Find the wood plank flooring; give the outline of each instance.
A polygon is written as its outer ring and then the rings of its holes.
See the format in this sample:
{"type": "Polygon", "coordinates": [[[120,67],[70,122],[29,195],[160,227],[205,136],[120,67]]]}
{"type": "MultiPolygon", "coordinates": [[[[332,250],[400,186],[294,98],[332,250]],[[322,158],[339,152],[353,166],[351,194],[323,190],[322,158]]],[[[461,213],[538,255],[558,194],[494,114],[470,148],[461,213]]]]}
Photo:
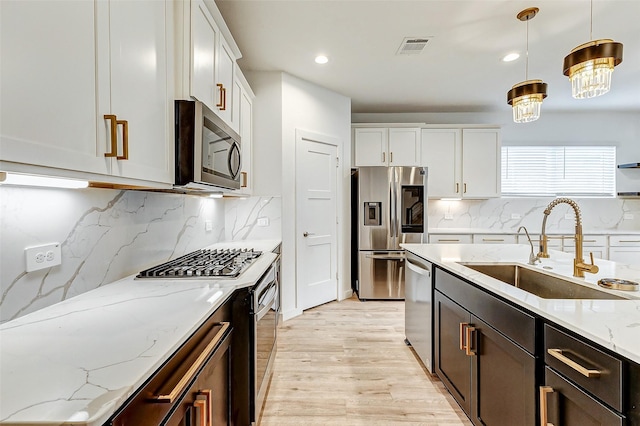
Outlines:
{"type": "Polygon", "coordinates": [[[404,302],[386,301],[361,302],[355,297],[341,302],[333,302],[305,311],[303,315],[284,322],[279,329],[278,348],[273,377],[267,397],[260,426],[353,425],[472,425],[437,378],[429,375],[418,361],[413,352],[404,342],[404,302]]]}

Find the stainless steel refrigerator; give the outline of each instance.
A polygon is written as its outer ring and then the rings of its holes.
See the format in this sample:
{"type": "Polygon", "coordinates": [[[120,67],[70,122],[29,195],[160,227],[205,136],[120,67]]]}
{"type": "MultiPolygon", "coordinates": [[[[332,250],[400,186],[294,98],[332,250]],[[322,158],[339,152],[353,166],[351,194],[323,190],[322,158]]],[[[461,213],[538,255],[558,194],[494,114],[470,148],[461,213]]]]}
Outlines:
{"type": "Polygon", "coordinates": [[[426,202],[427,198],[427,169],[422,167],[359,167],[358,172],[358,240],[358,295],[361,300],[372,299],[391,299],[402,300],[405,296],[405,259],[400,243],[419,243],[426,242],[427,228],[426,202]]]}

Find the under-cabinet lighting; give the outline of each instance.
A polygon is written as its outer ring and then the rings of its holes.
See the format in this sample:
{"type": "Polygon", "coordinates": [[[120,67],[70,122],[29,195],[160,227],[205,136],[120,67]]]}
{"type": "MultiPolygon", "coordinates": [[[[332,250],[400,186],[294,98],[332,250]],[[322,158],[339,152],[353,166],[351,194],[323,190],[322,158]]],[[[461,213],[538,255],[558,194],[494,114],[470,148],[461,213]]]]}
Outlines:
{"type": "Polygon", "coordinates": [[[0,172],[0,184],[6,185],[32,186],[74,189],[87,188],[88,186],[88,181],[84,180],[69,179],[34,175],[18,174],[4,172],[0,172]]]}
{"type": "Polygon", "coordinates": [[[212,193],[207,196],[210,198],[223,198],[223,194],[221,193],[212,193]]]}
{"type": "Polygon", "coordinates": [[[521,56],[517,53],[511,53],[509,54],[508,54],[502,58],[502,61],[507,62],[511,62],[519,58],[521,56]]]}
{"type": "Polygon", "coordinates": [[[463,199],[459,198],[440,198],[441,201],[460,201],[463,199]]]}
{"type": "Polygon", "coordinates": [[[319,64],[325,64],[328,62],[328,58],[327,57],[323,55],[320,55],[315,58],[315,62],[319,64]]]}

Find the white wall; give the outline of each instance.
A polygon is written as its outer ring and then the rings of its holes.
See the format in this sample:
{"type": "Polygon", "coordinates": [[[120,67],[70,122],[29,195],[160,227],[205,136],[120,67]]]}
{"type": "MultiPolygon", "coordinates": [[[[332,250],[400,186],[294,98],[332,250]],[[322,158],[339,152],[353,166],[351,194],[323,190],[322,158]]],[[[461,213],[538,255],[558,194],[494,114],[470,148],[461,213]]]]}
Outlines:
{"type": "MultiPolygon", "coordinates": [[[[504,146],[517,145],[615,145],[617,149],[617,163],[640,162],[640,111],[630,112],[566,112],[544,111],[544,105],[540,120],[525,124],[513,123],[509,109],[502,113],[409,113],[387,114],[382,113],[370,114],[352,114],[353,123],[368,122],[409,123],[444,124],[496,124],[502,127],[502,142],[504,146]]],[[[625,170],[617,169],[617,191],[640,191],[640,169],[631,169],[625,170]]]]}
{"type": "Polygon", "coordinates": [[[341,177],[338,182],[338,208],[342,219],[339,224],[338,241],[339,300],[351,296],[350,281],[350,259],[349,214],[351,147],[350,127],[351,123],[350,99],[324,88],[284,73],[260,72],[246,74],[251,86],[260,102],[254,105],[254,131],[256,135],[254,149],[255,162],[260,162],[266,157],[259,152],[280,150],[281,157],[280,162],[273,162],[282,166],[281,184],[278,189],[274,183],[278,177],[273,175],[275,168],[266,167],[261,170],[254,170],[254,181],[275,180],[269,184],[272,194],[256,191],[256,195],[282,195],[282,223],[287,225],[282,227],[282,273],[283,283],[282,290],[283,318],[288,319],[301,313],[297,301],[296,281],[295,178],[295,130],[300,129],[333,137],[340,141],[341,177]],[[274,129],[274,123],[269,120],[265,120],[263,116],[274,117],[273,109],[281,105],[281,130],[274,129]],[[260,145],[261,139],[274,143],[260,145]],[[276,141],[279,136],[280,142],[276,141]]]}

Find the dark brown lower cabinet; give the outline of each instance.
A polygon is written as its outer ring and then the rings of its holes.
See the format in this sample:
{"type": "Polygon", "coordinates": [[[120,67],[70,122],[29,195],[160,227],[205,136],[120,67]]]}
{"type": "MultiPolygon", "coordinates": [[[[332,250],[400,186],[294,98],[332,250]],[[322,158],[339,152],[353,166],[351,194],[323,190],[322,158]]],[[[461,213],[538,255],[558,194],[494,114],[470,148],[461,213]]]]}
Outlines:
{"type": "Polygon", "coordinates": [[[551,424],[557,426],[621,426],[625,423],[620,415],[608,408],[578,387],[570,382],[550,368],[545,367],[545,386],[540,386],[540,398],[542,422],[547,421],[543,424],[551,424]]]}
{"type": "Polygon", "coordinates": [[[519,346],[486,323],[441,293],[436,290],[435,299],[435,370],[447,388],[474,424],[492,426],[515,425],[534,425],[536,420],[536,405],[535,358],[519,346]]]}

